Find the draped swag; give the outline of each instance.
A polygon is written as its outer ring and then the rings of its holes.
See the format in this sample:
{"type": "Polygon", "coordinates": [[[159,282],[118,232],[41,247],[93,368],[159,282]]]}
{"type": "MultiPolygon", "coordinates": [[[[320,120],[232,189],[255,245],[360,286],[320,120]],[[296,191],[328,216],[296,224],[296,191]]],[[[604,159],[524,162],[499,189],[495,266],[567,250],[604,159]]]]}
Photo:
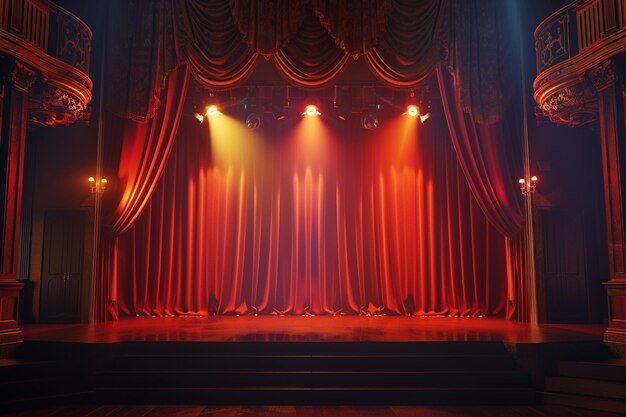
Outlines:
{"type": "MultiPolygon", "coordinates": [[[[185,96],[172,97],[173,87],[181,78],[171,73],[178,65],[208,89],[227,89],[241,84],[252,73],[259,58],[271,60],[288,82],[304,88],[323,88],[342,73],[350,59],[364,59],[381,82],[400,88],[414,87],[437,71],[445,118],[454,153],[476,203],[463,203],[463,211],[477,205],[491,226],[479,226],[481,237],[477,247],[494,246],[490,227],[504,235],[505,265],[494,263],[508,275],[507,316],[525,319],[521,281],[523,274],[523,244],[519,232],[522,219],[513,181],[520,173],[517,162],[520,138],[516,113],[516,58],[519,54],[510,3],[497,0],[365,0],[358,2],[347,0],[169,0],[147,1],[114,1],[129,27],[111,37],[108,106],[114,113],[137,120],[153,120],[149,129],[132,127],[132,143],[141,164],[120,162],[119,173],[124,179],[116,212],[110,225],[112,239],[103,260],[110,307],[115,304],[117,293],[123,294],[122,308],[126,313],[156,314],[266,310],[264,302],[232,294],[225,305],[213,300],[191,305],[179,310],[165,308],[166,302],[154,298],[153,284],[136,279],[143,274],[148,279],[154,265],[137,265],[138,257],[128,258],[139,246],[133,244],[151,230],[145,219],[161,212],[165,205],[177,203],[164,198],[169,179],[157,187],[171,145],[155,153],[153,135],[165,131],[170,142],[176,137],[180,110],[164,104],[185,96]],[[116,271],[134,276],[131,289],[117,290],[116,271]],[[148,176],[134,173],[145,169],[146,165],[159,167],[148,176]],[[128,229],[120,252],[116,236],[128,229]],[[135,224],[145,206],[150,207],[140,224],[135,224]],[[152,201],[156,189],[162,204],[152,201]],[[127,201],[123,196],[136,191],[134,198],[127,201]],[[170,73],[167,85],[163,83],[164,75],[170,73]]],[[[308,300],[308,304],[293,298],[293,304],[277,307],[279,311],[301,312],[306,304],[310,312],[367,311],[386,308],[397,313],[442,312],[464,314],[500,313],[503,307],[486,294],[502,288],[473,286],[474,294],[483,294],[470,302],[465,292],[440,296],[428,283],[432,297],[426,302],[410,291],[410,280],[391,289],[383,278],[377,291],[362,285],[363,271],[352,273],[353,264],[343,266],[347,276],[342,287],[331,291],[328,303],[308,300]],[[395,307],[383,301],[387,290],[399,292],[395,307]],[[443,298],[458,300],[443,309],[443,298]]],[[[398,179],[384,170],[380,181],[371,181],[375,198],[398,179]]],[[[339,195],[325,197],[325,201],[335,201],[335,211],[348,217],[360,211],[347,212],[339,195]]],[[[352,255],[374,259],[380,254],[368,249],[352,255]]],[[[220,189],[213,176],[206,171],[203,181],[220,189]]],[[[237,191],[248,200],[253,198],[248,185],[237,191]]],[[[367,218],[375,223],[386,217],[384,210],[367,218]]],[[[192,194],[181,186],[175,191],[188,201],[192,194]]],[[[448,160],[446,178],[454,178],[455,172],[448,160]]],[[[170,165],[181,165],[179,149],[170,165]]],[[[362,237],[371,237],[373,230],[364,228],[362,237]]],[[[335,237],[343,233],[336,225],[335,237]]],[[[255,277],[255,285],[266,285],[255,277]]],[[[449,182],[446,187],[463,187],[449,182]]],[[[175,297],[189,297],[179,291],[175,297]]],[[[211,280],[204,284],[220,286],[211,280]]]]}

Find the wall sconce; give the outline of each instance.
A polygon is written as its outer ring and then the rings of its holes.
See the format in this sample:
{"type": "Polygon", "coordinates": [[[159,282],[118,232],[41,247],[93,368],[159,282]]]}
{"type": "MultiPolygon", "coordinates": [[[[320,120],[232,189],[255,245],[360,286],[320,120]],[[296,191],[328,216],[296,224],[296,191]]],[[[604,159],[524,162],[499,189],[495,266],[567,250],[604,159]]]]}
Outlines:
{"type": "Polygon", "coordinates": [[[95,181],[97,180],[93,177],[89,177],[88,179],[89,185],[90,190],[92,194],[96,193],[101,194],[103,194],[106,189],[108,182],[106,178],[101,178],[100,181],[95,181]]]}
{"type": "Polygon", "coordinates": [[[538,180],[538,176],[533,176],[527,181],[526,179],[522,178],[519,179],[518,182],[520,185],[520,189],[523,195],[527,195],[526,194],[535,192],[536,188],[536,184],[538,180]]]}

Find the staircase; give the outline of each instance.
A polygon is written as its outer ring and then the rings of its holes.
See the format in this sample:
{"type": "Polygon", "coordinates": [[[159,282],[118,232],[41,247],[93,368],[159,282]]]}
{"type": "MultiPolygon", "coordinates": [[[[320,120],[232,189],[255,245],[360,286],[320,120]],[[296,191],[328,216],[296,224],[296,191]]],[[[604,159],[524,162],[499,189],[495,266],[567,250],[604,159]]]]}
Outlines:
{"type": "Polygon", "coordinates": [[[626,359],[612,359],[601,361],[566,361],[558,363],[558,376],[546,377],[546,392],[541,393],[544,403],[565,405],[621,413],[626,413],[626,359]]]}
{"type": "Polygon", "coordinates": [[[536,393],[530,386],[527,375],[517,370],[514,361],[501,342],[428,342],[424,343],[330,342],[274,342],[198,343],[145,342],[141,343],[124,343],[110,363],[110,369],[94,374],[93,383],[97,399],[102,402],[127,403],[280,404],[521,404],[537,402],[536,393]]]}
{"type": "Polygon", "coordinates": [[[12,360],[5,359],[0,361],[0,409],[22,408],[59,403],[76,402],[83,401],[89,394],[89,389],[85,387],[77,370],[70,365],[57,362],[12,360]]]}

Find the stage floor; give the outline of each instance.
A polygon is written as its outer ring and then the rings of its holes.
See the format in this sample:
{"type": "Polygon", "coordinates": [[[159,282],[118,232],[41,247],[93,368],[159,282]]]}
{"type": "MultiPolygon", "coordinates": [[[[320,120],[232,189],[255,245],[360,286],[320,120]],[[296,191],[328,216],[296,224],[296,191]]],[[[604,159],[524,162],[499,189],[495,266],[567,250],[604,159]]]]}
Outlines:
{"type": "Polygon", "coordinates": [[[213,316],[209,317],[147,317],[125,318],[118,321],[98,324],[29,325],[22,327],[25,340],[91,343],[112,343],[138,341],[230,342],[237,341],[260,342],[362,342],[366,341],[379,342],[389,341],[402,342],[450,341],[499,341],[515,343],[545,343],[592,340],[601,340],[605,325],[540,325],[536,326],[495,318],[431,317],[409,317],[387,316],[376,317],[356,316],[321,316],[311,317],[289,316],[213,316]]]}

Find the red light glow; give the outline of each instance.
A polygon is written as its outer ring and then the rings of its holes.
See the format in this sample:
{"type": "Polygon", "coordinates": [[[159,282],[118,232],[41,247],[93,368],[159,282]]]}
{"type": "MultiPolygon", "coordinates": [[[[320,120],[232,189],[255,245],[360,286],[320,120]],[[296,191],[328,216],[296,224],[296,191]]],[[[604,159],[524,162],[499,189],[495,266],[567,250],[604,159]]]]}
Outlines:
{"type": "Polygon", "coordinates": [[[306,106],[305,110],[302,114],[302,115],[313,116],[321,115],[321,114],[318,110],[317,106],[311,104],[306,106]]]}

